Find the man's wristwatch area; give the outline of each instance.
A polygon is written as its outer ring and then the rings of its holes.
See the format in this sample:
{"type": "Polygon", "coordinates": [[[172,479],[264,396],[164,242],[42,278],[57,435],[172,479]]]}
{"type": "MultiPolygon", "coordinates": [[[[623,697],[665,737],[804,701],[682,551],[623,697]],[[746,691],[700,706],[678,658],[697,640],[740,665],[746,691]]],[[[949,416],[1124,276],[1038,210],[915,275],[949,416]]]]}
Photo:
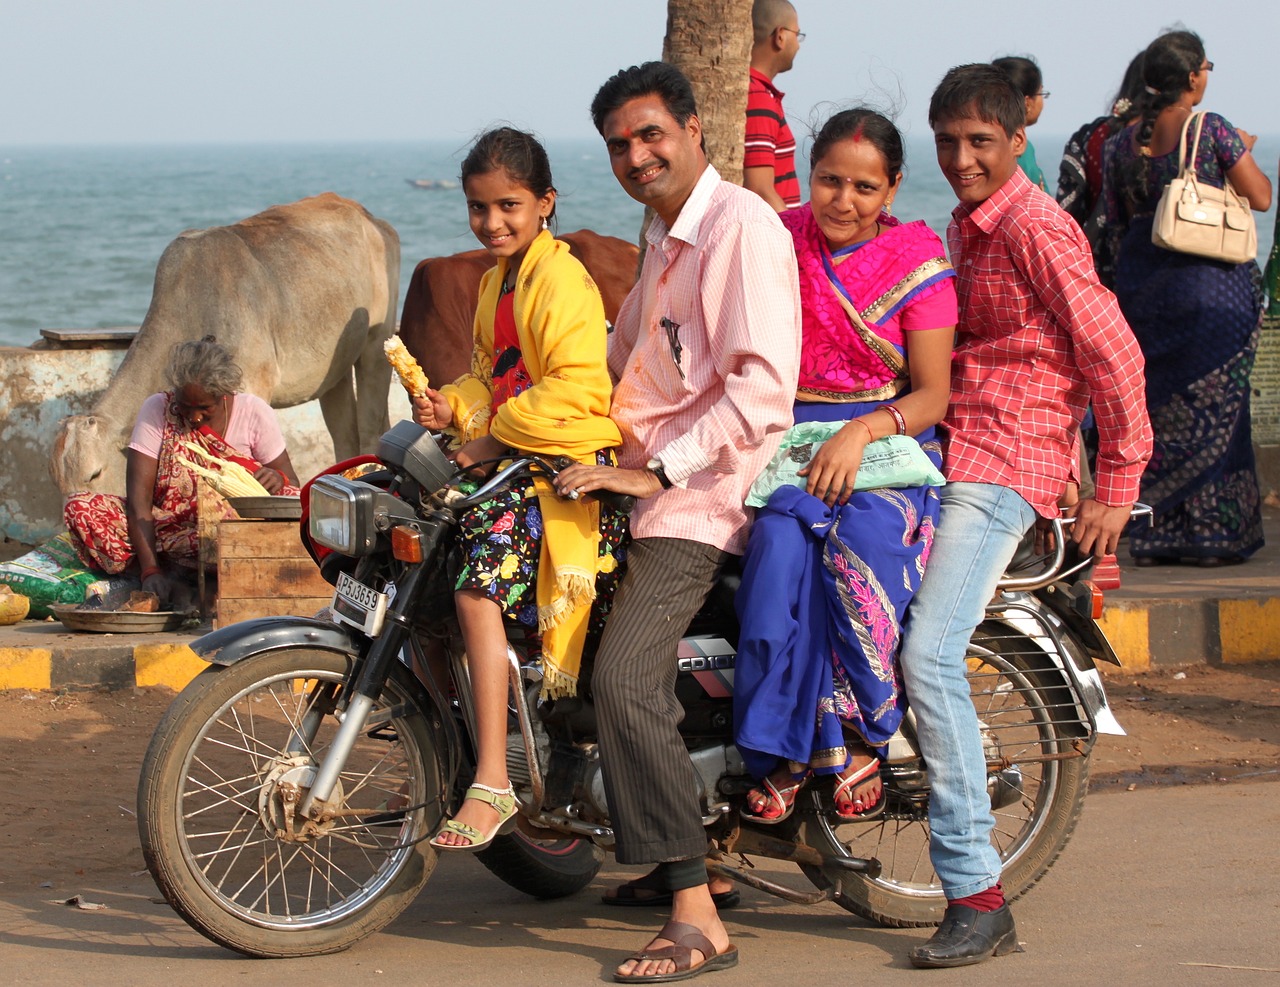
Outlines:
{"type": "Polygon", "coordinates": [[[670,489],[673,484],[667,476],[662,464],[660,460],[653,458],[646,463],[646,468],[656,476],[660,484],[663,489],[670,489]]]}

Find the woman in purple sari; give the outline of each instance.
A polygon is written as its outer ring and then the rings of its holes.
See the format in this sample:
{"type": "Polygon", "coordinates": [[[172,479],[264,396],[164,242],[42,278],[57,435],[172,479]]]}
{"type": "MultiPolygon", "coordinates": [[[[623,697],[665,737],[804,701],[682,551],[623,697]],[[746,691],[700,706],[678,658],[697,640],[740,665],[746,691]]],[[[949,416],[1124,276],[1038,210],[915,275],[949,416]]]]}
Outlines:
{"type": "Polygon", "coordinates": [[[883,804],[877,753],[898,727],[904,710],[896,661],[905,610],[921,580],[939,508],[935,487],[852,489],[867,444],[893,434],[914,436],[936,466],[941,458],[935,427],[946,411],[957,305],[952,271],[940,240],[923,222],[901,223],[888,213],[902,180],[903,145],[894,123],[875,111],[856,109],[836,114],[820,129],[811,152],[810,203],[781,217],[795,238],[803,315],[803,349],[795,422],[847,422],[820,446],[804,470],[807,488],[784,486],[757,513],[744,559],[744,577],[736,602],[742,626],[735,675],[735,733],[745,764],[763,783],[748,795],[748,818],[775,824],[791,814],[796,794],[814,772],[835,775],[835,809],[844,818],[867,816],[883,804]]]}

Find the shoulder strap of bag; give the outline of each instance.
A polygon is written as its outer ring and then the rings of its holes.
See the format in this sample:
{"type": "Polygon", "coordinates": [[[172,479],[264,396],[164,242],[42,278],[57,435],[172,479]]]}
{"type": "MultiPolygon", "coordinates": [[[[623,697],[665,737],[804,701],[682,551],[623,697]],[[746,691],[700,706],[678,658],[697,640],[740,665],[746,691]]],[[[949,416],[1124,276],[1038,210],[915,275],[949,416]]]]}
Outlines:
{"type": "Polygon", "coordinates": [[[1185,175],[1189,172],[1194,179],[1195,176],[1195,160],[1201,138],[1204,119],[1204,112],[1197,112],[1189,115],[1182,128],[1179,146],[1179,155],[1180,173],[1185,175]],[[1190,161],[1187,160],[1188,142],[1188,133],[1193,121],[1196,125],[1194,141],[1190,145],[1191,154],[1190,161]]]}

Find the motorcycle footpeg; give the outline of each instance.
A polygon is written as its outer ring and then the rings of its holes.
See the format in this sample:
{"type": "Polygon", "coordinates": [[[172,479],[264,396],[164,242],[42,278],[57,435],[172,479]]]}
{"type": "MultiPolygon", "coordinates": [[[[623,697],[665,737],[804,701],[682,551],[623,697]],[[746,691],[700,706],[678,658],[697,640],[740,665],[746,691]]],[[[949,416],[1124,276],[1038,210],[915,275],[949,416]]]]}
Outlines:
{"type": "Polygon", "coordinates": [[[823,855],[823,869],[829,868],[863,874],[871,879],[876,879],[882,874],[882,863],[876,858],[837,857],[823,855]]]}

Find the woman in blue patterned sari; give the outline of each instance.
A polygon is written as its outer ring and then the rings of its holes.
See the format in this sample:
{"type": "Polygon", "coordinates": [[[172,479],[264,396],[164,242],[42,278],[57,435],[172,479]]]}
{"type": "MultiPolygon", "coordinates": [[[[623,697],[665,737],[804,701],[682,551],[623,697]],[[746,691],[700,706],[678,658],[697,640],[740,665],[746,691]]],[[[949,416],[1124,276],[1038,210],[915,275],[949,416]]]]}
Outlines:
{"type": "MultiPolygon", "coordinates": [[[[1184,559],[1206,567],[1242,562],[1263,545],[1260,500],[1251,439],[1248,380],[1257,349],[1262,300],[1257,262],[1231,264],[1164,249],[1151,243],[1152,218],[1164,187],[1180,170],[1179,150],[1183,126],[1202,99],[1212,67],[1197,34],[1175,30],[1159,37],[1145,50],[1143,74],[1146,87],[1139,120],[1107,141],[1104,153],[1104,191],[1108,227],[1118,239],[1115,293],[1146,358],[1147,400],[1155,446],[1142,480],[1140,498],[1154,508],[1154,518],[1133,525],[1128,543],[1137,565],[1176,564],[1184,559]]],[[[1199,142],[1187,153],[1199,180],[1222,189],[1225,175],[1256,211],[1269,207],[1272,186],[1249,152],[1256,138],[1236,129],[1217,113],[1205,113],[1199,142]]]]}
{"type": "Polygon", "coordinates": [[[772,824],[789,816],[798,790],[814,771],[836,776],[835,809],[845,819],[867,814],[883,803],[877,751],[895,731],[904,713],[896,659],[904,614],[923,572],[939,508],[934,486],[853,491],[853,483],[866,445],[893,434],[914,436],[936,467],[941,453],[934,427],[946,410],[957,307],[953,273],[938,237],[922,222],[900,223],[887,210],[900,185],[903,157],[901,138],[893,124],[880,114],[861,109],[841,112],[826,123],[813,143],[809,205],[781,217],[795,239],[801,296],[803,343],[795,422],[845,422],[806,465],[807,489],[784,486],[757,512],[744,558],[743,584],[736,598],[741,624],[734,688],[736,742],[749,770],[763,782],[748,795],[747,817],[772,824]]]}

